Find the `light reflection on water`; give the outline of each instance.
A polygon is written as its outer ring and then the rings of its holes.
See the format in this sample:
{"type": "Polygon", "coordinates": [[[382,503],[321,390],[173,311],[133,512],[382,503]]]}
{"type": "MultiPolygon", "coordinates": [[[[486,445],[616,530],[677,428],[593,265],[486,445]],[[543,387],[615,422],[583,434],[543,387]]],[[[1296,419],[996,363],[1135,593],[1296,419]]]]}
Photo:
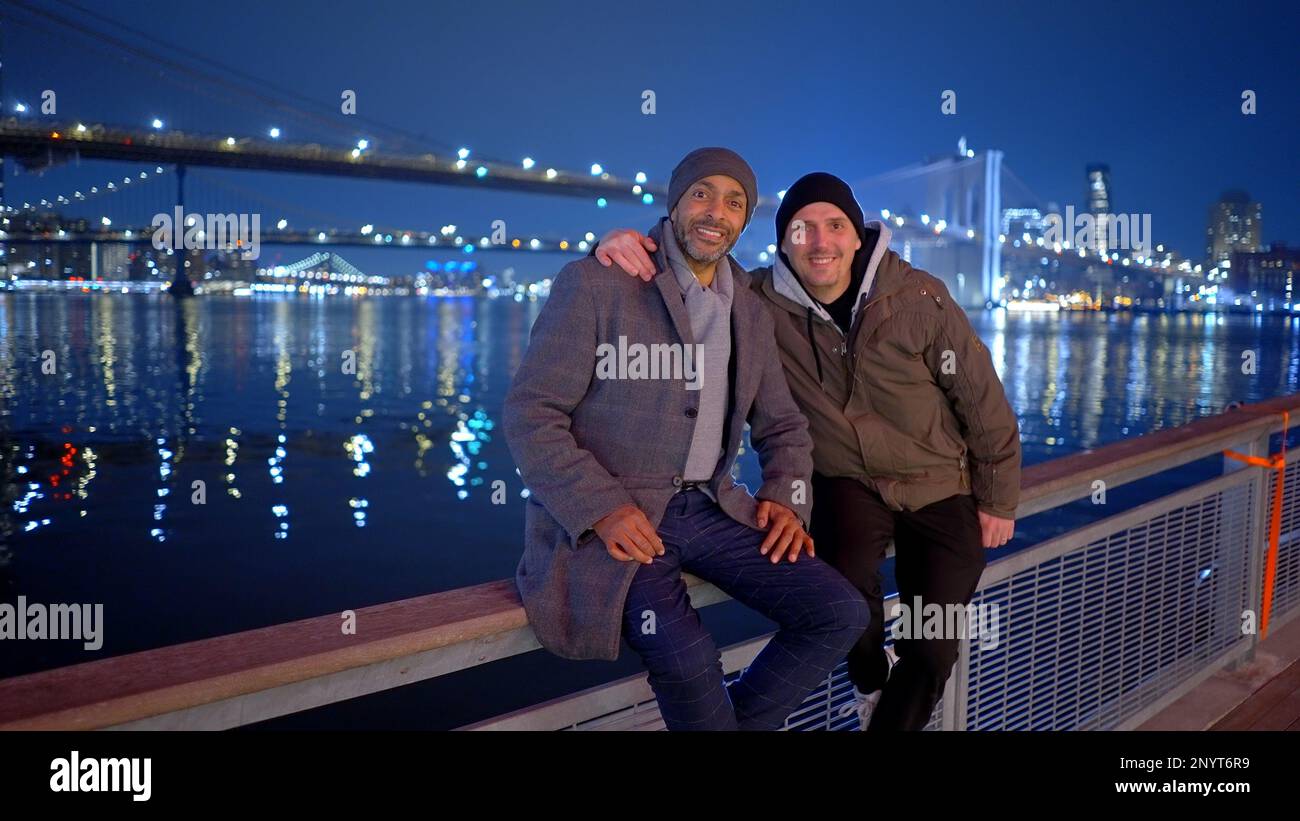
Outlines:
{"type": "MultiPolygon", "coordinates": [[[[331,299],[203,297],[179,303],[158,295],[0,294],[0,601],[103,602],[109,622],[103,656],[510,577],[520,552],[523,490],[498,428],[500,407],[540,304],[473,299],[331,299]],[[54,373],[41,371],[52,353],[54,373]]],[[[1300,321],[1268,318],[1103,314],[1010,315],[997,312],[973,314],[1021,421],[1027,463],[1037,462],[1218,412],[1231,400],[1252,401],[1300,390],[1300,321]],[[1254,351],[1257,373],[1243,373],[1244,351],[1254,351]]],[[[85,659],[57,642],[31,642],[0,660],[0,676],[85,659]]],[[[746,455],[744,479],[756,477],[753,454],[746,455]]]]}

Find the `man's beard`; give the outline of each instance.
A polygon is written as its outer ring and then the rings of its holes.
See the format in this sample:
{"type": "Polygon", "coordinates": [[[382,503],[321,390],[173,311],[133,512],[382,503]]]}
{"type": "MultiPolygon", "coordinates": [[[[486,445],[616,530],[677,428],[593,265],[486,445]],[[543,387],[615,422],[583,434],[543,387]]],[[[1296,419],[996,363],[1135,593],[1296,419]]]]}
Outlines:
{"type": "MultiPolygon", "coordinates": [[[[734,240],[730,245],[725,245],[714,251],[706,251],[697,245],[689,231],[689,226],[684,226],[673,220],[674,233],[679,246],[687,256],[696,262],[704,264],[708,264],[716,262],[728,254],[734,246],[734,240]]],[[[714,229],[718,230],[717,224],[705,223],[700,223],[714,229]]]]}

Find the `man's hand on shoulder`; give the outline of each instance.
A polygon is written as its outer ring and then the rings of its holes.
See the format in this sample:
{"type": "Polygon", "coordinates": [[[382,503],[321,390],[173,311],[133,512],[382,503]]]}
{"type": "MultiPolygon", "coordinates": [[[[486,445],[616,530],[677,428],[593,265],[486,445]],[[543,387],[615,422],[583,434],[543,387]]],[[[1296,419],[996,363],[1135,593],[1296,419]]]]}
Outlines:
{"type": "Polygon", "coordinates": [[[617,264],[630,274],[638,277],[647,282],[651,281],[658,273],[649,254],[657,251],[657,245],[654,240],[632,229],[621,229],[615,228],[602,236],[595,251],[596,259],[608,268],[612,264],[617,264]]]}

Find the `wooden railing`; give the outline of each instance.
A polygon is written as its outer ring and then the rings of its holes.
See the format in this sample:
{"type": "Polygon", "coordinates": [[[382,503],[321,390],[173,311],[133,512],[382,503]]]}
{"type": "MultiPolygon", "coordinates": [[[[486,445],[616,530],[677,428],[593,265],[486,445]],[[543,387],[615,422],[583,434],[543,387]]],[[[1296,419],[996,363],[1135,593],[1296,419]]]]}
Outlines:
{"type": "MultiPolygon", "coordinates": [[[[343,634],[338,613],[0,680],[0,729],[88,729],[111,728],[223,729],[257,722],[440,676],[539,648],[512,580],[502,580],[355,610],[356,634],[343,634]]],[[[1281,412],[1300,410],[1300,393],[1238,408],[1222,414],[1029,467],[1023,471],[1019,519],[1089,496],[1097,479],[1111,488],[1230,449],[1249,451],[1281,427],[1281,412]]],[[[689,577],[692,602],[699,608],[726,599],[725,593],[689,577]]]]}

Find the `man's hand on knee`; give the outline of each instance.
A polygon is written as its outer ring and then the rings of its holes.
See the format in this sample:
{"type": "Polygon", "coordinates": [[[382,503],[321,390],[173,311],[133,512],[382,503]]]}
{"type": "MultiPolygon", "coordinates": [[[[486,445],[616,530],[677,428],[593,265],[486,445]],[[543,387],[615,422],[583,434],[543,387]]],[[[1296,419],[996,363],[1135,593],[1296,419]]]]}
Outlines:
{"type": "Polygon", "coordinates": [[[634,505],[628,504],[616,509],[595,523],[593,528],[604,543],[610,555],[620,561],[636,561],[646,564],[651,563],[655,555],[664,556],[665,548],[654,527],[642,511],[634,505]]]}
{"type": "Polygon", "coordinates": [[[759,501],[757,513],[757,523],[759,528],[765,528],[769,531],[760,548],[760,553],[767,556],[771,550],[771,561],[775,563],[780,561],[784,555],[791,562],[796,562],[801,551],[806,551],[809,557],[815,556],[813,539],[807,534],[795,513],[787,507],[768,500],[759,501]]]}

